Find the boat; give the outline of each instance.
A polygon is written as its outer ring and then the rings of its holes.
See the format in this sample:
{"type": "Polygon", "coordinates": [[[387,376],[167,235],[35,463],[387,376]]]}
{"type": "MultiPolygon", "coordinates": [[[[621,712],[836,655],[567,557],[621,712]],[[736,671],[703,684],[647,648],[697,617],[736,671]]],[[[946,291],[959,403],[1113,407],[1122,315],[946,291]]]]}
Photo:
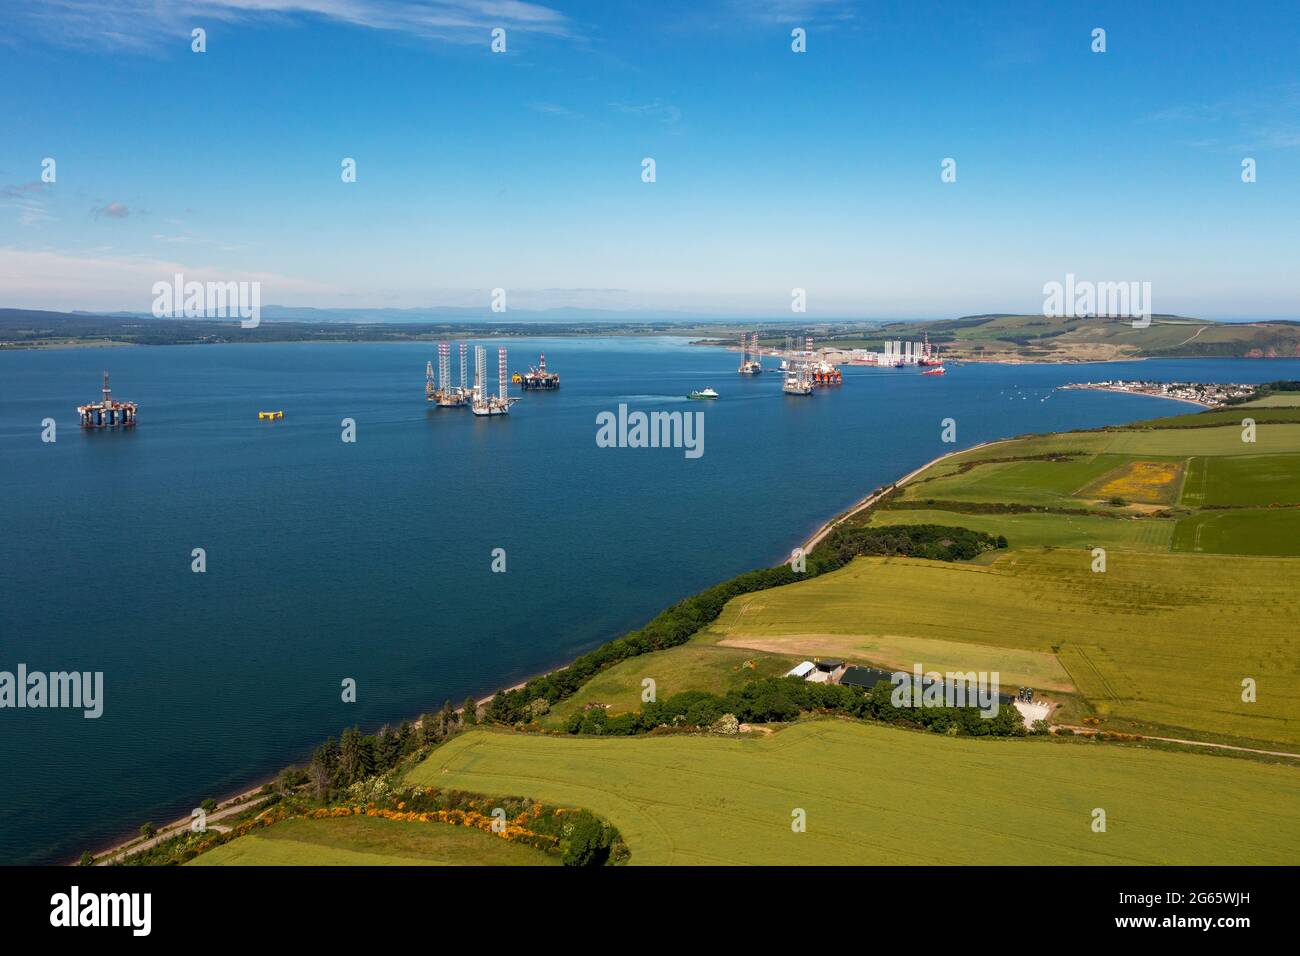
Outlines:
{"type": "Polygon", "coordinates": [[[941,365],[928,369],[920,373],[924,376],[940,376],[946,374],[945,368],[941,365]]]}
{"type": "Polygon", "coordinates": [[[281,419],[285,416],[282,410],[278,410],[274,411],[258,411],[258,420],[276,420],[281,419]]]}
{"type": "Polygon", "coordinates": [[[719,397],[718,393],[710,387],[698,390],[694,390],[687,394],[687,398],[693,400],[713,400],[719,397]]]}

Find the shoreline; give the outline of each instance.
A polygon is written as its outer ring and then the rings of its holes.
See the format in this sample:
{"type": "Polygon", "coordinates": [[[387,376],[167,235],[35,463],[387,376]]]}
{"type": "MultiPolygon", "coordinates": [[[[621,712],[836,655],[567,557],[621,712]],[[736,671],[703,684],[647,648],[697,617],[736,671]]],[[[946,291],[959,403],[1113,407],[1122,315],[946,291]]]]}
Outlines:
{"type": "Polygon", "coordinates": [[[1194,405],[1207,410],[1211,410],[1229,406],[1217,406],[1195,400],[1161,394],[1085,384],[1068,384],[1056,388],[1060,390],[1069,390],[1092,391],[1114,394],[1130,395],[1176,401],[1194,405]]]}
{"type": "MultiPolygon", "coordinates": [[[[1026,366],[1078,366],[1101,365],[1135,362],[1201,360],[1205,359],[1266,361],[1273,360],[1293,360],[1300,356],[1266,355],[1257,356],[1243,355],[1210,355],[1197,353],[1188,355],[1132,355],[1109,358],[1066,359],[1060,357],[1028,358],[1023,357],[1005,358],[988,358],[969,355],[949,355],[943,361],[951,364],[992,365],[1013,367],[1026,366]]],[[[687,344],[738,353],[742,350],[738,345],[710,339],[694,339],[687,344]]],[[[843,367],[872,368],[891,372],[893,368],[860,363],[842,362],[843,367]]],[[[779,356],[763,354],[761,358],[775,358],[779,356]]],[[[835,345],[825,345],[821,347],[836,350],[835,345]]]]}
{"type": "MultiPolygon", "coordinates": [[[[979,449],[1018,440],[1014,437],[986,441],[961,449],[951,451],[939,456],[909,472],[894,482],[860,499],[846,510],[825,522],[799,547],[806,556],[836,527],[863,511],[873,506],[878,500],[891,491],[901,487],[931,467],[950,457],[979,449]]],[[[793,556],[786,556],[782,563],[789,563],[793,556]]]]}
{"type": "MultiPolygon", "coordinates": [[[[92,851],[96,866],[109,865],[115,860],[122,859],[149,848],[161,840],[173,837],[188,827],[193,819],[192,815],[175,819],[157,828],[154,836],[149,838],[137,837],[112,844],[101,851],[92,851]]],[[[262,795],[265,788],[274,784],[278,777],[278,773],[250,787],[217,801],[216,809],[205,818],[208,823],[233,815],[262,795]]],[[[528,681],[567,668],[566,664],[526,679],[502,690],[510,691],[522,688],[528,681]]],[[[476,706],[484,706],[495,697],[495,693],[476,699],[476,706]]],[[[422,725],[417,716],[407,721],[416,729],[422,725]]],[[[453,713],[460,714],[465,709],[461,706],[454,709],[453,713]]],[[[79,866],[79,859],[65,865],[79,866]]]]}
{"type": "MultiPolygon", "coordinates": [[[[824,522],[798,546],[807,555],[837,526],[876,504],[878,500],[890,491],[906,484],[928,469],[949,457],[1017,440],[1013,436],[978,443],[968,447],[947,452],[911,470],[895,481],[868,494],[824,522]]],[[[137,836],[126,840],[119,839],[98,851],[92,851],[96,865],[106,865],[113,860],[134,854],[180,832],[192,823],[192,817],[185,816],[158,827],[154,836],[146,839],[137,836]]],[[[237,812],[257,797],[266,786],[274,784],[279,775],[278,771],[259,782],[218,801],[215,810],[207,816],[208,821],[220,820],[237,812]]],[[[532,675],[502,690],[519,690],[531,680],[564,670],[570,665],[566,663],[532,675]]],[[[482,706],[496,697],[494,692],[476,700],[477,705],[482,706]]],[[[1194,401],[1147,394],[1147,397],[1201,404],[1194,401]]],[[[793,552],[778,559],[778,564],[788,564],[794,557],[793,552]]],[[[407,721],[415,727],[419,726],[418,716],[407,721]]],[[[464,707],[457,707],[454,712],[460,714],[464,707]]],[[[74,860],[69,865],[76,865],[80,861],[74,860]]],[[[1127,392],[1123,394],[1146,394],[1127,392]]]]}
{"type": "MultiPolygon", "coordinates": [[[[992,440],[945,453],[908,472],[899,479],[864,497],[822,524],[800,547],[806,555],[838,525],[871,506],[890,490],[900,487],[934,465],[952,456],[1015,440],[1010,438],[992,440]]],[[[92,851],[95,866],[105,866],[150,848],[159,842],[174,836],[188,828],[193,820],[192,815],[177,818],[158,827],[153,837],[146,838],[136,837],[111,843],[101,850],[92,851]]],[[[207,815],[205,822],[210,824],[236,814],[254,801],[267,786],[273,786],[279,775],[279,771],[218,801],[215,809],[207,815]]],[[[502,690],[509,691],[521,689],[531,680],[564,670],[570,665],[566,664],[532,675],[502,690]]],[[[478,706],[486,705],[496,696],[496,692],[475,700],[478,706]]],[[[418,717],[408,720],[413,727],[420,727],[420,721],[418,717]]],[[[794,558],[792,554],[784,557],[779,563],[787,563],[794,558]]],[[[461,714],[464,706],[455,708],[454,713],[461,714]]],[[[76,866],[80,860],[74,860],[65,865],[76,866]]]]}

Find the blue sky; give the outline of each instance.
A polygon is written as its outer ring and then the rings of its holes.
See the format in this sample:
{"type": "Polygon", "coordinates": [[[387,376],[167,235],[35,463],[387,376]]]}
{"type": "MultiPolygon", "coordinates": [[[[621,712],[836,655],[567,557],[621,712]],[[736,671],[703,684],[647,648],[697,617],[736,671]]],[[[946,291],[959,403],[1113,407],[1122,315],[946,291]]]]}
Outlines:
{"type": "Polygon", "coordinates": [[[1042,308],[1042,285],[1071,273],[1082,279],[1151,281],[1154,310],[1223,318],[1300,317],[1296,280],[1300,240],[1300,7],[1293,3],[843,3],[832,0],[527,3],[504,0],[178,0],[63,0],[4,6],[0,33],[0,306],[148,310],[152,284],[179,271],[191,279],[258,279],[263,303],[349,307],[480,306],[503,287],[513,308],[581,307],[700,314],[789,315],[791,288],[807,289],[808,317],[929,317],[1042,308]],[[207,29],[207,53],[190,52],[192,27],[207,29]],[[57,182],[40,184],[42,158],[57,160],[57,182]],[[791,28],[807,30],[807,53],[791,52],[791,28]],[[342,158],[356,158],[357,183],[340,181],[342,158]],[[492,53],[490,30],[505,28],[507,53],[492,53]],[[641,182],[642,158],[655,158],[657,182],[641,182]],[[1256,160],[1258,182],[1240,181],[1244,157],[1256,160]],[[945,157],[957,160],[957,182],[940,182],[945,157]],[[1091,52],[1093,28],[1106,29],[1106,53],[1091,52]]]}

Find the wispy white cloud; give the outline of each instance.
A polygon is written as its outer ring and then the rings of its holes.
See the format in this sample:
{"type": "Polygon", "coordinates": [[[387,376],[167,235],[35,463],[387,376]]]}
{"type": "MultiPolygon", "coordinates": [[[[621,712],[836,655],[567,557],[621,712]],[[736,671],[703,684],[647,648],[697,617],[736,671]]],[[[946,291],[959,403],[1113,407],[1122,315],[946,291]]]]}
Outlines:
{"type": "Polygon", "coordinates": [[[130,209],[124,204],[118,201],[111,201],[103,205],[92,209],[92,215],[96,218],[109,217],[107,218],[122,219],[127,218],[130,214],[130,209]]]}
{"type": "Polygon", "coordinates": [[[570,118],[582,118],[581,114],[561,105],[552,103],[533,103],[529,105],[529,109],[541,114],[546,115],[570,118]]]}
{"type": "Polygon", "coordinates": [[[18,222],[24,226],[36,225],[43,222],[53,221],[54,217],[48,212],[44,194],[50,185],[41,181],[33,181],[0,188],[0,207],[18,210],[18,222]]]}
{"type": "Polygon", "coordinates": [[[32,250],[0,245],[0,305],[49,309],[98,309],[148,311],[152,300],[151,286],[157,281],[170,281],[177,272],[194,281],[260,281],[263,301],[283,301],[298,298],[314,299],[334,293],[331,287],[309,280],[262,271],[247,271],[153,257],[121,255],[102,247],[85,254],[73,254],[45,249],[32,250]]]}
{"type": "Polygon", "coordinates": [[[610,108],[616,112],[646,118],[657,121],[665,125],[675,125],[681,120],[682,114],[680,108],[657,99],[652,102],[642,103],[615,102],[609,104],[610,108]]]}
{"type": "Polygon", "coordinates": [[[1211,102],[1177,104],[1154,111],[1142,117],[1141,122],[1195,131],[1197,138],[1187,143],[1192,146],[1236,152],[1259,150],[1287,149],[1300,147],[1300,83],[1256,91],[1248,95],[1224,98],[1211,102]]]}
{"type": "Polygon", "coordinates": [[[731,0],[729,5],[736,16],[766,24],[808,24],[818,22],[842,22],[856,19],[857,13],[853,0],[731,0]]]}
{"type": "Polygon", "coordinates": [[[460,43],[487,42],[491,28],[568,37],[573,25],[561,11],[524,0],[168,0],[48,0],[40,4],[25,4],[18,17],[52,41],[78,45],[93,43],[140,51],[155,50],[165,38],[186,37],[186,49],[191,28],[203,25],[203,18],[215,21],[251,21],[255,19],[309,17],[377,30],[401,32],[428,39],[460,43]]]}
{"type": "Polygon", "coordinates": [[[223,241],[195,236],[187,233],[181,234],[170,234],[156,233],[151,236],[151,241],[173,245],[192,246],[208,246],[223,252],[246,251],[248,247],[241,245],[233,245],[223,241]]]}

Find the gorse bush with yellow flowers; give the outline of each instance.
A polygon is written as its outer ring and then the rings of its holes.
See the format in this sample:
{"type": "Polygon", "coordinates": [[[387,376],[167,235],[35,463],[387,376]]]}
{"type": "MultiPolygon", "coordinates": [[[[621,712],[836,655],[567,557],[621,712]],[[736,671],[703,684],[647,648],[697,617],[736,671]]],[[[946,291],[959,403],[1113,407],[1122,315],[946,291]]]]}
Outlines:
{"type": "Polygon", "coordinates": [[[626,862],[629,850],[616,828],[587,810],[555,806],[520,797],[494,797],[440,788],[400,787],[391,775],[379,775],[352,785],[334,801],[324,803],[311,799],[309,788],[252,806],[228,831],[182,832],[122,861],[129,865],[173,865],[185,863],[204,852],[229,841],[291,819],[323,820],[360,816],[383,819],[401,823],[472,827],[512,843],[520,843],[561,858],[566,866],[599,866],[626,862]]]}

